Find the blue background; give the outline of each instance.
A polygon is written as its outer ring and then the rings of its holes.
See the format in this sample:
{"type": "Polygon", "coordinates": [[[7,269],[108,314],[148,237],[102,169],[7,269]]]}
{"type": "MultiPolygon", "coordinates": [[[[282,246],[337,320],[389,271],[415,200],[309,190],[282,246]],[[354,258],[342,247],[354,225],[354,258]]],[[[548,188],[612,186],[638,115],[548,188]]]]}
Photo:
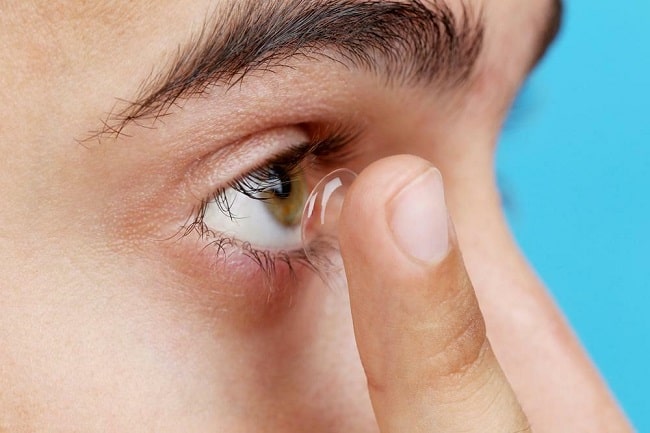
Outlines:
{"type": "Polygon", "coordinates": [[[650,275],[650,120],[650,0],[605,1],[568,0],[562,33],[546,58],[531,77],[515,105],[503,135],[498,156],[498,170],[508,215],[514,233],[524,251],[550,289],[639,432],[650,431],[650,375],[647,355],[650,348],[650,298],[648,294],[650,275]]]}

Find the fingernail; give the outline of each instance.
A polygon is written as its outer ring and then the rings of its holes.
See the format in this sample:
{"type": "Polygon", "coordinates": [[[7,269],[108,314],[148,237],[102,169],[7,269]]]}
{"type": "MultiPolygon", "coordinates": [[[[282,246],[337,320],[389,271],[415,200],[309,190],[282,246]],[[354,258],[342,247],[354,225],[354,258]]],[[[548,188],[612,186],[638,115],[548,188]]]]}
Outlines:
{"type": "Polygon", "coordinates": [[[449,247],[448,220],[448,215],[445,203],[443,184],[440,172],[434,168],[430,168],[410,181],[390,202],[388,208],[389,224],[397,244],[405,253],[416,259],[431,263],[439,261],[447,255],[449,247]]]}

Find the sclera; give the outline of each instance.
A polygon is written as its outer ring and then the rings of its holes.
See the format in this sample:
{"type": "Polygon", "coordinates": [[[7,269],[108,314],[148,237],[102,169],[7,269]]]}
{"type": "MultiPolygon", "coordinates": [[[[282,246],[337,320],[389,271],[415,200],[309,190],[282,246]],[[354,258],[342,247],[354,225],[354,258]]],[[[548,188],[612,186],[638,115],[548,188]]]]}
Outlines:
{"type": "Polygon", "coordinates": [[[344,198],[349,187],[356,178],[356,174],[349,169],[337,169],[321,179],[311,192],[305,204],[301,222],[301,232],[303,249],[309,262],[316,272],[328,287],[334,290],[347,290],[347,284],[338,239],[338,224],[344,198]]]}

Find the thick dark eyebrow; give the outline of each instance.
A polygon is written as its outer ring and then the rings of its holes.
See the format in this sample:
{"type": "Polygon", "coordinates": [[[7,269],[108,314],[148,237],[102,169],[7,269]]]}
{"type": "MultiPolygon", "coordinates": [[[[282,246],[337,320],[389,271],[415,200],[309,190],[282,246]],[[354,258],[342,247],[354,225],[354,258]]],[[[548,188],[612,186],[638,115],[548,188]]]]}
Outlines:
{"type": "Polygon", "coordinates": [[[181,100],[203,94],[215,85],[232,86],[240,82],[252,71],[276,70],[295,57],[330,59],[352,68],[360,68],[382,76],[390,83],[459,85],[469,78],[482,48],[483,26],[479,15],[464,5],[457,16],[443,0],[378,1],[374,0],[282,0],[275,1],[234,0],[217,10],[212,18],[208,19],[201,32],[179,48],[170,66],[143,83],[135,99],[122,108],[110,114],[98,136],[107,134],[119,135],[129,123],[160,117],[181,100]]]}

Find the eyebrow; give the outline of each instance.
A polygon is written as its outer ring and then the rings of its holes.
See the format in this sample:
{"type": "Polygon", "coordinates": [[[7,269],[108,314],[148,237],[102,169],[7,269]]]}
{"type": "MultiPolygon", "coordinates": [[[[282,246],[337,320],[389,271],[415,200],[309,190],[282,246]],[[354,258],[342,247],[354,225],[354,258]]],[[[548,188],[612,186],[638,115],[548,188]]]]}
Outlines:
{"type": "Polygon", "coordinates": [[[444,0],[379,1],[375,0],[280,0],[276,1],[236,0],[219,9],[208,19],[200,32],[179,48],[169,67],[151,77],[141,85],[137,97],[120,111],[113,111],[104,122],[104,127],[96,136],[108,134],[119,136],[127,125],[145,119],[154,120],[164,115],[181,100],[205,94],[212,86],[223,85],[231,87],[239,83],[252,71],[273,71],[286,64],[291,58],[325,59],[371,72],[385,78],[387,83],[410,84],[433,84],[457,86],[468,80],[482,48],[484,30],[481,17],[464,4],[459,14],[454,14],[444,0]]]}

